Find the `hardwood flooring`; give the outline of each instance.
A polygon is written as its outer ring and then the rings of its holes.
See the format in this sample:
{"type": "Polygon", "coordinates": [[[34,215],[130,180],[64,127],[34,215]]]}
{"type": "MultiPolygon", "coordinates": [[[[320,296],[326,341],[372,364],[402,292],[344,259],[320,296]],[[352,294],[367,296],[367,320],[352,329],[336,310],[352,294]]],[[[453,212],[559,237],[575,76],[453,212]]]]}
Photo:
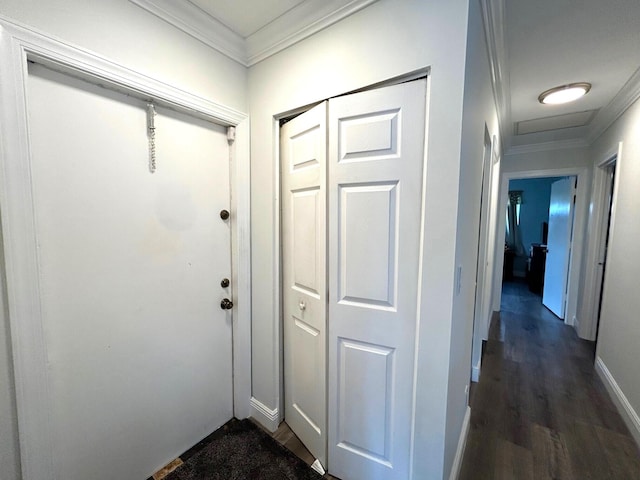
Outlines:
{"type": "Polygon", "coordinates": [[[494,317],[485,349],[480,380],[473,388],[471,400],[471,424],[459,480],[506,479],[511,480],[572,479],[604,479],[640,480],[640,452],[593,368],[595,343],[579,339],[573,328],[567,326],[542,305],[540,297],[529,292],[525,283],[505,283],[500,314],[494,317]]]}

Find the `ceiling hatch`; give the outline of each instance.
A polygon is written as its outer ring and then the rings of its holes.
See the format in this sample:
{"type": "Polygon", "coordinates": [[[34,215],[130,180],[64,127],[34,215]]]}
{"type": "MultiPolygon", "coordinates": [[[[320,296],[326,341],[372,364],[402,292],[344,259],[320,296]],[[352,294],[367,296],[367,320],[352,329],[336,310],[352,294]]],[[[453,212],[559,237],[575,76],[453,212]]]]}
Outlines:
{"type": "Polygon", "coordinates": [[[541,118],[521,121],[514,124],[515,135],[522,135],[553,130],[585,126],[589,124],[594,117],[598,110],[589,110],[587,111],[579,112],[560,115],[541,118]]]}

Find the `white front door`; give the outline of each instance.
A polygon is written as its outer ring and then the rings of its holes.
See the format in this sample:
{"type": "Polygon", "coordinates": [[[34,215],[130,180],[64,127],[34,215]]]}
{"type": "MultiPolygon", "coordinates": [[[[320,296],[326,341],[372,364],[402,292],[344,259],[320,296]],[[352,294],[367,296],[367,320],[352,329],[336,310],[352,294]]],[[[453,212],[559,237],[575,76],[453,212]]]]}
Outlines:
{"type": "Polygon", "coordinates": [[[543,304],[556,315],[563,320],[565,313],[568,273],[570,257],[573,220],[573,213],[575,186],[575,177],[569,177],[552,183],[549,210],[548,236],[543,293],[543,304]]]}
{"type": "Polygon", "coordinates": [[[287,123],[281,129],[282,231],[283,255],[283,301],[284,335],[285,403],[285,421],[323,466],[327,466],[326,395],[326,314],[327,306],[326,247],[326,101],[287,123]]]}
{"type": "Polygon", "coordinates": [[[347,480],[403,480],[409,478],[413,405],[414,351],[416,332],[420,255],[426,80],[421,80],[331,99],[329,103],[329,223],[329,324],[328,341],[329,365],[329,473],[347,480]]]}
{"type": "Polygon", "coordinates": [[[218,213],[229,208],[229,151],[225,128],[159,108],[156,120],[157,172],[150,173],[145,102],[30,64],[27,91],[38,254],[42,315],[48,362],[49,411],[56,471],[49,478],[69,480],[144,479],[232,417],[231,310],[221,310],[221,300],[232,295],[220,282],[230,276],[230,225],[218,213]]]}

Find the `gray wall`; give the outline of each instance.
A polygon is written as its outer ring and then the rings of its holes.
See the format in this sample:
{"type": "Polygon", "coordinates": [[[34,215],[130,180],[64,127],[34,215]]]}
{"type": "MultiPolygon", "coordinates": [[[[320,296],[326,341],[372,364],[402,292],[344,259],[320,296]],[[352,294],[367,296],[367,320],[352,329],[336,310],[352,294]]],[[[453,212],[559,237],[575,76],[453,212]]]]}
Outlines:
{"type": "MultiPolygon", "coordinates": [[[[457,209],[456,251],[454,265],[462,270],[460,292],[454,296],[449,359],[449,374],[446,443],[446,463],[449,467],[453,460],[467,406],[466,390],[470,383],[471,373],[476,271],[478,252],[478,240],[485,134],[485,127],[492,139],[496,135],[496,145],[500,144],[496,108],[492,91],[488,59],[479,2],[474,0],[469,3],[469,16],[465,73],[464,105],[462,129],[459,186],[457,209]]],[[[479,293],[483,295],[482,288],[491,288],[491,282],[484,283],[481,279],[479,293]]],[[[490,231],[488,236],[493,237],[495,233],[490,231]]]]}
{"type": "Polygon", "coordinates": [[[635,425],[628,425],[640,444],[640,378],[639,374],[640,360],[640,323],[638,315],[640,308],[640,296],[637,292],[640,268],[640,257],[638,253],[638,240],[640,236],[640,138],[640,103],[636,102],[593,144],[590,157],[595,165],[605,160],[609,153],[618,149],[618,142],[622,142],[622,155],[617,164],[617,191],[615,195],[614,215],[610,238],[599,334],[597,341],[597,357],[609,371],[613,381],[620,389],[618,400],[626,399],[628,419],[634,417],[635,425]]]}

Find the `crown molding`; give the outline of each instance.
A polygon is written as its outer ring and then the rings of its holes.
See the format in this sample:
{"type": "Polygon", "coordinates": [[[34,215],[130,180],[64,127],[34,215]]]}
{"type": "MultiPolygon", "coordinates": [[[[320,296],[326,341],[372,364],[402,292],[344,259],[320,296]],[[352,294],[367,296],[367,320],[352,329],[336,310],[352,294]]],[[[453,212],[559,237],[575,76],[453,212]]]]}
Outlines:
{"type": "Polygon", "coordinates": [[[632,104],[640,98],[640,68],[638,68],[629,79],[608,105],[601,109],[593,120],[587,136],[588,143],[591,144],[611,126],[632,104]]]}
{"type": "Polygon", "coordinates": [[[542,142],[514,146],[510,143],[506,151],[507,154],[511,154],[526,153],[558,149],[587,147],[591,145],[636,101],[640,98],[640,67],[629,79],[623,87],[608,105],[600,109],[588,127],[577,127],[585,129],[577,138],[571,139],[542,142]]]}
{"type": "Polygon", "coordinates": [[[506,16],[505,9],[505,0],[478,0],[480,3],[489,63],[492,88],[497,109],[499,126],[501,137],[502,149],[504,153],[509,149],[511,141],[511,112],[510,85],[509,70],[507,65],[508,59],[505,35],[506,16]]]}
{"type": "Polygon", "coordinates": [[[322,0],[302,2],[248,37],[244,38],[219,21],[188,1],[177,2],[173,0],[128,0],[131,2],[247,68],[301,41],[374,3],[379,0],[322,0]]]}
{"type": "Polygon", "coordinates": [[[327,0],[323,2],[302,2],[256,32],[246,39],[248,66],[253,65],[301,41],[374,3],[379,0],[353,0],[346,3],[342,0],[327,0]]]}
{"type": "Polygon", "coordinates": [[[578,138],[574,139],[560,140],[553,141],[527,144],[515,146],[510,146],[504,153],[504,155],[512,155],[523,154],[546,151],[566,149],[585,148],[589,146],[589,142],[582,138],[578,138]]]}
{"type": "Polygon", "coordinates": [[[244,38],[230,29],[225,25],[212,17],[193,4],[187,1],[177,2],[173,0],[128,0],[138,6],[233,60],[247,67],[247,59],[245,42],[244,38]]]}

